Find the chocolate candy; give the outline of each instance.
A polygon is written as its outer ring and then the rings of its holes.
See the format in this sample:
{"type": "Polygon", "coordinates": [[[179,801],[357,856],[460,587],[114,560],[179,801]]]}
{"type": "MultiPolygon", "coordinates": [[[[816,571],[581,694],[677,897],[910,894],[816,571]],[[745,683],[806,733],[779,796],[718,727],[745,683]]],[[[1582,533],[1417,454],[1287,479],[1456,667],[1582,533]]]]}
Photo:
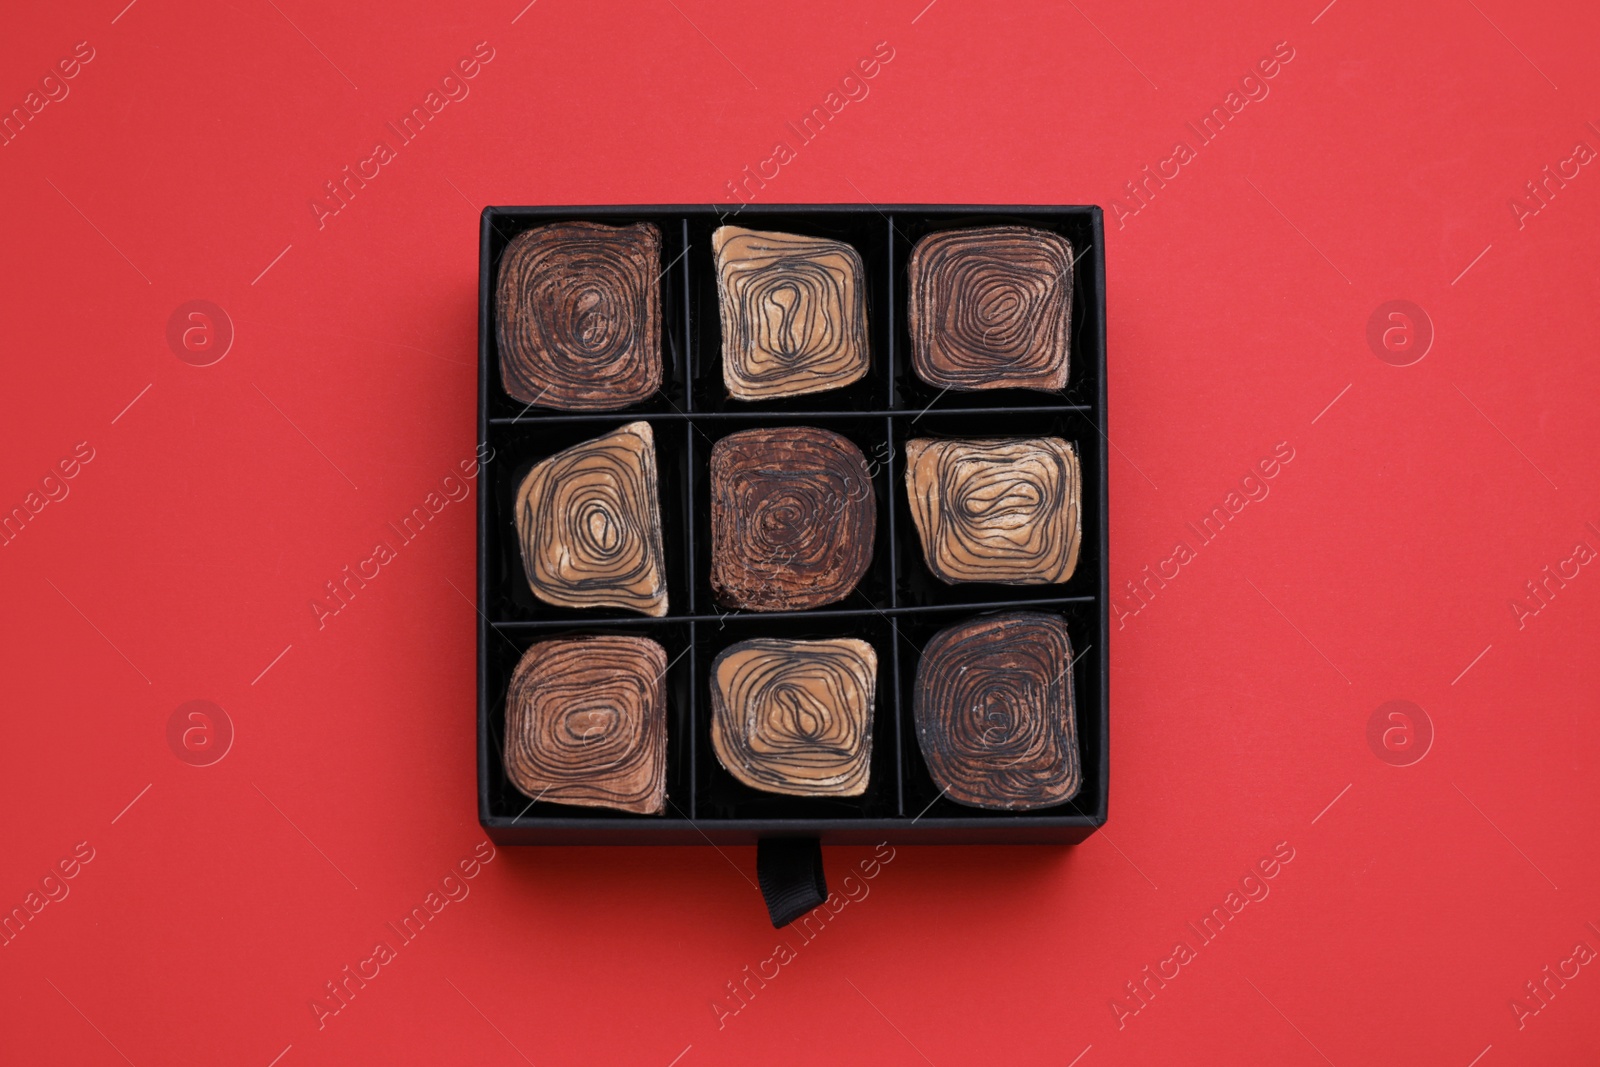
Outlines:
{"type": "Polygon", "coordinates": [[[1075,571],[1081,538],[1081,477],[1074,447],[1058,437],[963,440],[913,439],[906,444],[906,490],[928,568],[944,582],[991,582],[1003,584],[1064,583],[1075,571]]]}
{"type": "Polygon", "coordinates": [[[657,392],[661,383],[660,233],[654,225],[643,223],[618,228],[587,222],[561,222],[525,231],[511,241],[501,258],[496,296],[496,318],[501,378],[508,395],[529,405],[572,411],[612,411],[637,403],[657,392]]]}
{"type": "Polygon", "coordinates": [[[809,427],[784,427],[737,432],[715,442],[710,459],[712,556],[710,581],[718,601],[725,606],[759,611],[802,610],[840,601],[850,594],[871,562],[875,527],[875,496],[864,456],[853,443],[836,433],[809,427]]]}
{"type": "Polygon", "coordinates": [[[720,653],[712,664],[712,743],[720,764],[737,779],[758,790],[806,797],[858,796],[866,790],[870,774],[871,739],[877,660],[873,647],[857,638],[819,640],[755,639],[738,643],[720,653]]]}
{"type": "Polygon", "coordinates": [[[914,370],[925,383],[942,389],[969,390],[1016,388],[1049,391],[1064,390],[1068,379],[1073,258],[1070,242],[1053,232],[1018,226],[997,226],[940,231],[921,238],[913,248],[909,263],[909,322],[914,370]]]}
{"type": "Polygon", "coordinates": [[[763,400],[841,388],[864,377],[869,367],[864,286],[864,266],[860,254],[848,244],[827,239],[722,226],[713,233],[723,340],[723,377],[730,396],[744,400],[763,400]]]}
{"type": "Polygon", "coordinates": [[[985,809],[1022,810],[1058,805],[1074,797],[1082,784],[1071,676],[1072,652],[1065,621],[1056,614],[1012,612],[983,617],[941,630],[926,644],[917,669],[912,707],[918,742],[933,780],[949,798],[964,805],[985,809]]]}
{"type": "Polygon", "coordinates": [[[532,644],[516,666],[507,695],[504,760],[507,776],[518,789],[534,799],[574,805],[606,807],[642,814],[661,813],[665,799],[666,751],[666,651],[652,639],[609,635],[549,640],[532,644]]]}
{"type": "Polygon", "coordinates": [[[641,421],[625,425],[613,433],[585,442],[537,463],[523,481],[517,497],[516,523],[526,575],[533,593],[546,603],[574,608],[615,607],[655,617],[667,613],[667,598],[654,439],[650,424],[641,421]]]}

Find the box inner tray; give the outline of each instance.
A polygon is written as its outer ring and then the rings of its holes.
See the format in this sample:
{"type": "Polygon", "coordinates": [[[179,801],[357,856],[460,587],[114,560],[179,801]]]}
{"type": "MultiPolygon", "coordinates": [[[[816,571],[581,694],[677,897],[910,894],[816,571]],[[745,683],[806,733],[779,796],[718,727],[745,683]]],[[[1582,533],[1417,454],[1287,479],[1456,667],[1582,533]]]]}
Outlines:
{"type": "Polygon", "coordinates": [[[818,837],[829,843],[1040,843],[1079,841],[1106,821],[1108,789],[1108,595],[1103,228],[1099,207],[806,206],[747,206],[736,214],[713,207],[489,207],[482,214],[480,257],[480,438],[493,452],[483,465],[478,506],[478,794],[480,822],[500,844],[745,844],[772,837],[818,837]],[[492,297],[500,258],[509,240],[526,229],[567,219],[656,225],[662,233],[662,387],[655,396],[618,412],[576,413],[529,407],[507,395],[501,384],[492,297]],[[990,610],[1046,610],[1065,616],[1075,657],[1072,669],[1083,784],[1075,798],[1056,807],[1017,814],[968,808],[941,795],[921,757],[912,719],[912,688],[921,648],[939,630],[990,610]],[[716,440],[741,429],[804,424],[838,432],[859,446],[872,472],[878,519],[872,562],[853,594],[838,604],[799,612],[726,611],[714,602],[710,585],[708,456],[716,440]],[[507,780],[502,763],[506,687],[522,652],[539,639],[605,633],[652,637],[668,652],[668,808],[655,817],[532,801],[507,780]],[[1069,382],[1061,394],[1016,390],[942,391],[917,379],[910,363],[905,301],[907,259],[918,238],[944,228],[1021,224],[1061,233],[1075,249],[1069,382]],[[879,660],[870,785],[861,798],[812,799],[765,793],[742,785],[718,764],[710,740],[709,669],[716,654],[736,641],[763,636],[791,638],[860,637],[875,646],[879,660]],[[1076,572],[1062,585],[943,584],[927,569],[905,495],[904,445],[914,437],[1044,436],[1061,436],[1077,447],[1082,475],[1082,546],[1076,572]],[[710,234],[723,223],[845,240],[864,257],[871,367],[865,378],[842,389],[769,401],[729,399],[721,374],[721,336],[710,234]],[[669,600],[668,615],[652,619],[618,610],[561,608],[537,600],[527,585],[514,528],[514,494],[534,462],[638,419],[651,423],[656,443],[669,600]]]}

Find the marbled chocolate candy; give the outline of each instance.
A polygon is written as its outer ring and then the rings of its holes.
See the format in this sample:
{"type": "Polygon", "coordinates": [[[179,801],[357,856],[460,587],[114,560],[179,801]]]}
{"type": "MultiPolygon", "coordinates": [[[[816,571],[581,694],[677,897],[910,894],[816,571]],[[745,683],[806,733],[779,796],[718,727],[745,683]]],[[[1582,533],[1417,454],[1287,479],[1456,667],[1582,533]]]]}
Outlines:
{"type": "Polygon", "coordinates": [[[799,796],[859,796],[869,782],[877,658],[871,645],[856,638],[817,640],[754,639],[735,644],[718,655],[712,666],[712,743],[719,761],[729,773],[753,789],[799,796]]]}
{"type": "Polygon", "coordinates": [[[966,806],[1003,810],[1024,810],[1058,805],[1077,795],[1081,782],[1071,667],[1073,656],[1065,621],[1056,614],[1012,612],[982,617],[941,630],[925,646],[918,664],[913,699],[913,713],[919,746],[934,781],[949,798],[966,806]]]}
{"type": "Polygon", "coordinates": [[[665,798],[666,752],[666,653],[660,644],[648,638],[604,635],[543,641],[531,645],[516,667],[507,694],[504,760],[507,776],[521,792],[537,800],[575,805],[607,807],[642,814],[661,813],[665,798]]]}
{"type": "Polygon", "coordinates": [[[512,239],[501,258],[496,295],[496,323],[502,383],[510,396],[526,404],[562,410],[609,412],[637,403],[657,392],[662,381],[660,266],[661,236],[655,225],[645,223],[616,227],[577,221],[556,223],[525,231],[512,239]]]}
{"type": "Polygon", "coordinates": [[[1076,450],[1060,438],[1004,438],[969,440],[913,439],[906,446],[906,488],[927,567],[945,583],[1051,584],[1065,582],[1075,570],[1081,539],[1081,479],[1076,450]]]}
{"type": "Polygon", "coordinates": [[[526,575],[533,593],[546,603],[575,608],[614,607],[659,617],[667,612],[667,597],[654,440],[650,424],[641,421],[628,424],[610,434],[574,446],[535,465],[523,481],[517,498],[516,523],[526,575]]]}
{"type": "Polygon", "coordinates": [[[871,562],[875,529],[875,496],[866,462],[859,448],[838,433],[809,427],[783,427],[736,432],[715,442],[710,461],[712,559],[710,581],[719,604],[756,611],[803,610],[843,600],[852,592],[871,562]]]}
{"type": "Polygon", "coordinates": [[[1015,388],[1058,392],[1066,387],[1069,367],[1071,295],[1073,288],[1073,252],[1068,240],[1052,232],[1017,225],[939,231],[924,237],[914,246],[909,263],[909,320],[914,370],[923,381],[939,389],[968,390],[1015,388]]]}
{"type": "Polygon", "coordinates": [[[764,400],[840,388],[863,378],[869,367],[864,286],[864,263],[851,245],[828,239],[723,226],[713,232],[723,341],[723,377],[730,396],[743,400],[764,400]]]}

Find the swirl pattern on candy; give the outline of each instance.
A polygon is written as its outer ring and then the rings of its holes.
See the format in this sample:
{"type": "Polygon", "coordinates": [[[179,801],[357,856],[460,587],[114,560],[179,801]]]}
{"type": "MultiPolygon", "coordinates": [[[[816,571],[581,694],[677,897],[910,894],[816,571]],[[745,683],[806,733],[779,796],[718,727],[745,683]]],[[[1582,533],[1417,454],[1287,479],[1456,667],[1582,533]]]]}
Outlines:
{"type": "Polygon", "coordinates": [[[906,484],[908,500],[928,568],[945,583],[1053,584],[1068,581],[1076,568],[1081,539],[1081,476],[1076,449],[1058,437],[963,440],[913,439],[906,444],[906,484]]]}
{"type": "Polygon", "coordinates": [[[502,383],[511,397],[528,404],[563,410],[613,411],[642,401],[658,391],[662,380],[660,270],[660,230],[648,223],[615,227],[586,222],[560,222],[525,231],[511,240],[501,259],[496,296],[496,321],[502,383]]]}
{"type": "Polygon", "coordinates": [[[1071,296],[1073,289],[1073,250],[1068,240],[1052,232],[1017,225],[938,231],[922,238],[913,248],[909,262],[909,326],[914,370],[923,381],[940,389],[971,390],[1015,388],[1058,392],[1066,387],[1069,367],[1071,296]]]}
{"type": "Polygon", "coordinates": [[[877,658],[872,646],[859,639],[798,640],[754,639],[735,644],[718,655],[712,665],[712,742],[719,761],[730,774],[753,789],[806,797],[861,796],[869,782],[877,658]]]}
{"type": "Polygon", "coordinates": [[[550,604],[575,608],[612,607],[662,617],[668,608],[653,432],[646,421],[627,424],[613,433],[582,443],[537,463],[522,482],[517,498],[516,523],[526,575],[534,595],[550,604]]]}
{"type": "Polygon", "coordinates": [[[504,760],[507,776],[521,792],[536,799],[574,805],[613,808],[641,814],[660,814],[665,802],[666,746],[666,651],[655,641],[642,637],[594,636],[543,641],[531,645],[516,667],[507,694],[504,760]]]}
{"type": "Polygon", "coordinates": [[[710,460],[712,559],[710,580],[719,604],[756,611],[803,610],[843,600],[853,590],[872,561],[876,500],[865,458],[857,446],[837,433],[809,427],[786,427],[736,432],[714,443],[710,460]]]}
{"type": "Polygon", "coordinates": [[[828,239],[723,226],[713,233],[723,344],[723,377],[729,394],[736,399],[759,400],[805,394],[844,387],[864,377],[869,366],[862,256],[850,245],[828,239]]]}
{"type": "Polygon", "coordinates": [[[918,665],[913,698],[913,713],[919,745],[935,784],[952,800],[972,808],[1022,810],[1058,805],[1077,795],[1081,781],[1071,670],[1073,658],[1065,620],[1055,614],[1013,612],[983,617],[941,630],[927,643],[918,665]]]}

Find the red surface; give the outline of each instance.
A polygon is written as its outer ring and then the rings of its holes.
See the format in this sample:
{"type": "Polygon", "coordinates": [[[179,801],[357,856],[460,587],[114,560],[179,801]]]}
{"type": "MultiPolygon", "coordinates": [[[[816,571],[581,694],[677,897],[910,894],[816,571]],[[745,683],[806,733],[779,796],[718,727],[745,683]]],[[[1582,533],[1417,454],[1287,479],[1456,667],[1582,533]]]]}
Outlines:
{"type": "MultiPolygon", "coordinates": [[[[0,1060],[9,1063],[666,1063],[829,1062],[1549,1064],[1595,1062],[1599,1024],[1600,862],[1595,855],[1599,574],[1570,558],[1599,549],[1595,246],[1600,174],[1581,164],[1522,225],[1510,204],[1542,170],[1600,146],[1593,8],[1495,0],[1130,8],[1098,1],[1006,11],[961,0],[828,4],[803,15],[723,2],[385,4],[338,11],[302,0],[207,5],[112,1],[10,15],[0,43],[0,107],[15,107],[81,40],[94,53],[0,152],[5,205],[0,507],[42,505],[0,553],[4,605],[3,902],[20,908],[62,859],[74,874],[0,952],[0,1060]],[[483,842],[474,809],[473,505],[455,502],[321,630],[309,602],[474,451],[476,218],[485,203],[703,202],[715,198],[883,40],[894,57],[761,194],[763,201],[1102,202],[1189,141],[1193,157],[1108,237],[1114,585],[1139,578],[1282,442],[1294,457],[1114,635],[1113,776],[1109,829],[1076,849],[901,848],[812,942],[769,928],[752,885],[753,849],[501,850],[320,1029],[312,1003],[483,842]],[[309,203],[481,42],[493,58],[321,228],[309,203]],[[237,334],[224,359],[203,368],[176,359],[165,335],[174,308],[200,298],[225,308],[237,334]],[[1373,309],[1398,298],[1424,307],[1437,336],[1420,363],[1389,366],[1366,340],[1373,309]],[[191,699],[224,707],[236,736],[219,763],[188,766],[168,743],[168,719],[191,699]],[[1368,745],[1368,719],[1391,699],[1425,708],[1435,739],[1420,763],[1395,767],[1368,745]],[[1205,146],[1188,130],[1281,42],[1294,55],[1205,146]],[[1293,854],[1209,945],[1188,930],[1276,848],[1293,854]],[[782,943],[793,955],[734,1015],[726,988],[782,943]],[[1572,572],[1535,613],[1510,606],[1546,565],[1572,572]],[[1177,974],[1120,1017],[1113,1003],[1147,967],[1177,974]],[[28,497],[76,446],[93,453],[70,480],[28,497]],[[1512,1008],[1535,979],[1552,992],[1512,1008]]],[[[831,851],[835,882],[873,850],[831,851]]]]}

